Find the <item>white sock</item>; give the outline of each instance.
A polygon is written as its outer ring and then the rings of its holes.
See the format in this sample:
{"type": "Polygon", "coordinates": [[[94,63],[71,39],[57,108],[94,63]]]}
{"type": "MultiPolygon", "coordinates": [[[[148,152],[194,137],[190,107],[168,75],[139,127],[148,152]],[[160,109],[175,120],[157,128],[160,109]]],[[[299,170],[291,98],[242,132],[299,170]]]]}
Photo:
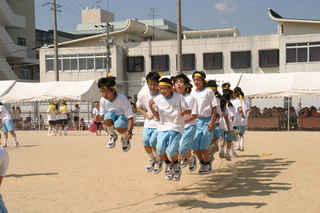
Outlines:
{"type": "Polygon", "coordinates": [[[128,139],[123,133],[121,136],[121,140],[124,141],[126,141],[128,139]]]}
{"type": "Polygon", "coordinates": [[[152,161],[155,161],[155,156],[154,158],[153,152],[147,154],[149,155],[149,156],[152,161]]]}
{"type": "Polygon", "coordinates": [[[9,139],[4,139],[4,145],[7,145],[7,140],[9,139]]]}
{"type": "Polygon", "coordinates": [[[51,128],[52,127],[48,127],[48,134],[50,134],[51,128]]]}
{"type": "Polygon", "coordinates": [[[17,142],[17,137],[13,137],[15,145],[17,142]]]}
{"type": "Polygon", "coordinates": [[[114,136],[115,135],[116,135],[114,126],[112,125],[113,126],[108,126],[106,127],[108,131],[109,134],[114,136]]]}
{"type": "Polygon", "coordinates": [[[230,153],[230,149],[226,149],[226,154],[229,154],[230,153]]]}
{"type": "Polygon", "coordinates": [[[59,132],[61,135],[62,129],[62,127],[59,127],[59,132]]]}
{"type": "Polygon", "coordinates": [[[66,132],[67,128],[65,126],[64,128],[64,134],[66,134],[66,132]]]}
{"type": "Polygon", "coordinates": [[[221,146],[220,148],[220,152],[224,152],[224,146],[221,146]]]}
{"type": "Polygon", "coordinates": [[[241,137],[237,134],[236,133],[235,143],[235,147],[239,147],[239,137],[241,137]]]}
{"type": "Polygon", "coordinates": [[[240,147],[243,148],[244,148],[244,136],[242,136],[244,135],[240,136],[240,147]]]}
{"type": "Polygon", "coordinates": [[[156,150],[152,150],[153,154],[155,157],[156,161],[162,160],[161,159],[156,150]]]}
{"type": "Polygon", "coordinates": [[[189,162],[192,162],[193,158],[193,155],[190,156],[192,157],[187,158],[189,162]]]}

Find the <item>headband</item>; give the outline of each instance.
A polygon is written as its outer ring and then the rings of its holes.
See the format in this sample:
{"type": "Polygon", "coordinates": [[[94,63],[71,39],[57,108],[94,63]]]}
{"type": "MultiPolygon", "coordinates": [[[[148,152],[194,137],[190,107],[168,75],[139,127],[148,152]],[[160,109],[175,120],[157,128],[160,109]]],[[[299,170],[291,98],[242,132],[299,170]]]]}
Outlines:
{"type": "Polygon", "coordinates": [[[162,86],[167,86],[171,87],[172,85],[169,83],[165,82],[161,82],[160,81],[159,86],[164,85],[162,86]]]}
{"type": "Polygon", "coordinates": [[[114,87],[112,86],[101,86],[100,89],[114,89],[114,87]]]}
{"type": "Polygon", "coordinates": [[[229,85],[225,85],[227,86],[223,87],[223,89],[230,89],[230,86],[229,85]]]}
{"type": "Polygon", "coordinates": [[[180,80],[185,82],[185,79],[181,78],[177,78],[179,79],[176,79],[176,81],[180,80]]]}
{"type": "Polygon", "coordinates": [[[203,78],[204,79],[205,79],[200,73],[196,73],[196,74],[193,75],[196,76],[203,78]]]}
{"type": "Polygon", "coordinates": [[[205,87],[209,89],[215,90],[218,88],[215,87],[205,87]]]}

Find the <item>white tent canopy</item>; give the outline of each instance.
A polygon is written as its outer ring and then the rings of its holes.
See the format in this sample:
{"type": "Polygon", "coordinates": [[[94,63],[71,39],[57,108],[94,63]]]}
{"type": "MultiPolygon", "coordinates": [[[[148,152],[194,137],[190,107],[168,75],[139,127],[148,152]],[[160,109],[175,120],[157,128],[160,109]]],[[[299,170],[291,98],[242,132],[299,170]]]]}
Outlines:
{"type": "Polygon", "coordinates": [[[239,85],[247,98],[268,98],[291,97],[320,97],[320,73],[312,72],[306,72],[302,73],[294,73],[272,74],[242,74],[242,76],[239,85]]]}
{"type": "Polygon", "coordinates": [[[6,80],[4,81],[0,81],[0,97],[6,94],[13,86],[16,82],[15,80],[6,80]]]}
{"type": "Polygon", "coordinates": [[[5,103],[18,103],[25,102],[48,101],[55,101],[59,100],[72,101],[95,101],[100,100],[101,96],[95,80],[87,80],[89,81],[69,82],[52,82],[34,83],[30,83],[16,82],[8,93],[0,97],[0,100],[5,103]]]}

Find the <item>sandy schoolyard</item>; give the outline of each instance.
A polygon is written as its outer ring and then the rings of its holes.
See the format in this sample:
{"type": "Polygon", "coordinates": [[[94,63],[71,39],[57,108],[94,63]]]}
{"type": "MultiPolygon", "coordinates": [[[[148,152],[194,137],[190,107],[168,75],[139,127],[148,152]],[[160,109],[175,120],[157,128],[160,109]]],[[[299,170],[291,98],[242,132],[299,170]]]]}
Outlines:
{"type": "Polygon", "coordinates": [[[106,147],[108,136],[96,136],[88,131],[68,131],[68,136],[47,136],[47,131],[16,131],[20,147],[13,149],[13,139],[9,136],[7,151],[10,157],[9,169],[0,189],[4,201],[10,213],[77,213],[130,212],[209,212],[207,211],[236,213],[247,212],[320,212],[320,194],[319,190],[320,180],[320,132],[306,132],[302,131],[288,132],[268,132],[246,131],[246,146],[244,152],[238,152],[239,156],[230,162],[221,159],[216,155],[216,159],[213,164],[214,172],[209,175],[198,175],[197,172],[189,173],[187,168],[184,169],[180,181],[169,181],[165,179],[164,171],[157,175],[145,172],[145,166],[148,160],[141,143],[142,133],[142,127],[135,127],[131,150],[124,154],[119,143],[113,150],[106,147]]]}

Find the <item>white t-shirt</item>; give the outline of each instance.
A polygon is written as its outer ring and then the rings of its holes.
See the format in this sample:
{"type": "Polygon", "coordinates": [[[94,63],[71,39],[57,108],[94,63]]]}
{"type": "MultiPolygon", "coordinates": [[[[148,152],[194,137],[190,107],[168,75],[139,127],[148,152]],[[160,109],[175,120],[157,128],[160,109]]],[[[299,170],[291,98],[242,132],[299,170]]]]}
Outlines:
{"type": "Polygon", "coordinates": [[[9,156],[6,150],[1,146],[0,147],[0,176],[4,177],[6,174],[8,167],[9,160],[9,156]]]}
{"type": "Polygon", "coordinates": [[[222,130],[228,131],[228,129],[225,119],[222,115],[228,115],[229,125],[230,123],[230,129],[233,130],[233,126],[234,126],[232,119],[233,116],[234,118],[236,111],[235,113],[235,109],[234,106],[230,106],[229,108],[228,105],[224,111],[221,110],[221,114],[222,113],[219,120],[220,124],[219,129],[224,129],[222,130]]]}
{"type": "Polygon", "coordinates": [[[212,108],[218,106],[218,101],[214,93],[211,89],[204,88],[202,91],[192,91],[191,95],[196,98],[198,104],[198,108],[199,116],[197,117],[208,117],[212,116],[212,108]]]}
{"type": "MultiPolygon", "coordinates": [[[[200,114],[198,112],[198,107],[197,100],[192,96],[188,93],[187,93],[183,96],[187,104],[190,108],[191,109],[191,113],[190,115],[186,115],[185,114],[184,119],[190,116],[191,115],[196,115],[200,114]]],[[[185,129],[188,128],[188,127],[196,124],[196,119],[193,120],[189,122],[185,123],[185,127],[184,127],[185,129]]]]}
{"type": "Polygon", "coordinates": [[[176,131],[182,134],[184,131],[184,118],[178,113],[182,110],[190,109],[183,96],[177,93],[173,92],[171,98],[166,98],[162,95],[157,96],[154,100],[155,104],[154,105],[154,109],[159,113],[160,121],[158,124],[158,132],[171,130],[176,131]]]}
{"type": "MultiPolygon", "coordinates": [[[[142,108],[140,107],[144,107],[146,109],[146,113],[152,115],[152,113],[149,106],[149,102],[150,100],[155,98],[161,94],[159,93],[155,94],[157,95],[152,95],[149,91],[141,95],[137,102],[136,101],[136,106],[142,108]]],[[[146,128],[157,128],[158,122],[159,122],[154,116],[154,118],[150,120],[146,118],[145,117],[144,126],[146,128]]]]}
{"type": "Polygon", "coordinates": [[[248,112],[246,111],[250,110],[250,106],[248,100],[244,98],[242,99],[242,103],[239,98],[235,98],[237,99],[232,99],[231,102],[234,106],[235,110],[234,126],[247,126],[248,120],[248,112]],[[241,114],[238,110],[239,107],[242,107],[245,117],[246,118],[242,118],[241,114]]]}
{"type": "Polygon", "coordinates": [[[67,119],[68,118],[67,113],[68,113],[68,109],[66,107],[66,111],[61,111],[62,107],[59,108],[60,114],[57,115],[58,116],[59,115],[59,119],[67,119]]]}
{"type": "Polygon", "coordinates": [[[57,113],[55,112],[57,112],[55,108],[53,111],[52,110],[51,112],[49,107],[47,110],[47,118],[49,122],[50,120],[54,121],[58,119],[56,118],[57,116],[56,117],[57,113]]]}
{"type": "Polygon", "coordinates": [[[93,115],[100,115],[100,113],[99,109],[95,108],[93,110],[93,115]]]}
{"type": "Polygon", "coordinates": [[[11,120],[12,118],[8,110],[2,105],[0,105],[0,111],[1,115],[2,123],[6,123],[4,122],[11,120]]]}
{"type": "Polygon", "coordinates": [[[100,115],[104,115],[105,113],[110,112],[114,113],[116,115],[121,115],[127,117],[128,119],[132,117],[135,121],[135,114],[133,113],[131,105],[126,96],[122,95],[124,94],[117,93],[116,96],[116,98],[112,101],[106,100],[105,98],[101,97],[100,102],[100,115]]]}
{"type": "Polygon", "coordinates": [[[74,113],[74,117],[79,117],[80,109],[81,108],[75,108],[74,113]]]}

